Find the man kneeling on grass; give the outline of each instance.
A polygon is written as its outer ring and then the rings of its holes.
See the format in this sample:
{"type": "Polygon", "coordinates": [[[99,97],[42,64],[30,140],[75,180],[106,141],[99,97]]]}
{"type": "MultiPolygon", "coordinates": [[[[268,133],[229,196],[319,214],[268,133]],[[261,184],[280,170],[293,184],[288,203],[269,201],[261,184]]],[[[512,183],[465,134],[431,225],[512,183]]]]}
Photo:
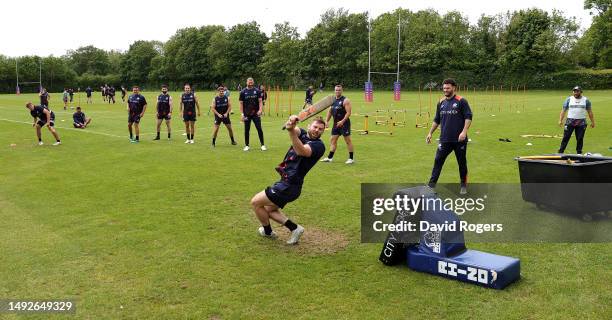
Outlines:
{"type": "Polygon", "coordinates": [[[84,129],[89,125],[92,119],[90,118],[86,118],[85,114],[81,111],[81,107],[77,107],[76,111],[73,115],[73,125],[75,128],[79,128],[84,129]]]}
{"type": "Polygon", "coordinates": [[[261,237],[276,238],[276,233],[271,229],[270,218],[286,227],[291,231],[291,236],[287,243],[292,244],[298,243],[299,239],[304,232],[304,228],[288,219],[280,210],[288,203],[297,199],[300,195],[305,176],[324,154],[325,146],[320,138],[325,129],[325,123],[320,117],[310,123],[308,130],[300,129],[297,125],[298,120],[297,116],[291,116],[285,125],[292,145],[287,152],[282,163],[276,169],[282,179],[258,193],[251,199],[251,204],[257,217],[262,225],[258,230],[261,237]]]}

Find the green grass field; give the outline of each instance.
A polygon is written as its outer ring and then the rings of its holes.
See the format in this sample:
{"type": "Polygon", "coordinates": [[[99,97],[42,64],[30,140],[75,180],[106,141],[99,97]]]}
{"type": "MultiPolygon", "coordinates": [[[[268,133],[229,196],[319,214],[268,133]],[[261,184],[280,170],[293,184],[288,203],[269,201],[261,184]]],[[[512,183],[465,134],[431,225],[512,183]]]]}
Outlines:
{"type": "MultiPolygon", "coordinates": [[[[319,163],[308,175],[301,198],[284,209],[288,216],[307,228],[300,244],[291,248],[283,243],[289,234],[278,226],[280,240],[261,239],[256,233],[258,225],[248,203],[252,195],[278,179],[274,167],[280,162],[289,145],[286,133],[280,129],[286,117],[264,117],[263,122],[268,152],[259,151],[255,129],[251,130],[252,151],[243,153],[243,128],[235,114],[232,118],[239,146],[230,146],[227,132],[222,126],[216,148],[210,147],[212,116],[205,113],[213,92],[199,93],[204,115],[197,120],[196,145],[184,145],[183,126],[175,112],[173,140],[154,141],[154,92],[144,93],[151,104],[142,123],[141,144],[128,143],[125,106],[103,104],[99,93],[94,94],[95,104],[81,106],[94,123],[85,130],[71,129],[71,111],[62,111],[59,92],[52,95],[51,106],[63,145],[53,148],[51,134],[43,128],[44,146],[37,146],[31,117],[23,105],[29,99],[37,102],[35,95],[0,95],[0,298],[75,299],[78,319],[150,318],[229,319],[241,318],[368,319],[446,318],[595,319],[610,318],[612,297],[612,244],[471,244],[467,247],[521,258],[522,279],[505,290],[496,291],[409,270],[406,266],[386,267],[377,261],[381,244],[360,244],[360,182],[404,183],[428,180],[436,148],[425,144],[426,129],[413,128],[419,101],[415,92],[404,92],[401,103],[393,103],[391,93],[375,92],[375,104],[365,105],[362,92],[347,92],[357,114],[380,109],[407,109],[407,127],[395,127],[393,136],[354,134],[356,164],[347,167],[345,144],[341,141],[333,164],[319,163]]],[[[519,182],[516,156],[557,152],[560,138],[520,138],[520,134],[563,134],[556,121],[567,91],[528,91],[526,95],[505,97],[465,94],[475,111],[468,154],[470,182],[519,182]],[[511,143],[499,142],[498,138],[510,138],[511,143]]],[[[584,151],[612,155],[612,90],[584,92],[591,99],[598,127],[587,130],[584,151]]],[[[457,163],[450,155],[439,182],[458,182],[457,163]]],[[[303,92],[295,93],[292,106],[302,106],[303,92]]],[[[353,118],[353,130],[361,127],[362,118],[353,118]]],[[[42,314],[26,318],[67,318],[42,314]]],[[[423,109],[427,111],[428,95],[422,96],[423,109]]],[[[572,139],[567,151],[572,153],[576,142],[572,139]]],[[[10,320],[23,317],[15,315],[0,315],[10,320]]],[[[323,139],[329,148],[329,131],[323,139]]],[[[371,124],[370,129],[388,130],[371,124]]]]}

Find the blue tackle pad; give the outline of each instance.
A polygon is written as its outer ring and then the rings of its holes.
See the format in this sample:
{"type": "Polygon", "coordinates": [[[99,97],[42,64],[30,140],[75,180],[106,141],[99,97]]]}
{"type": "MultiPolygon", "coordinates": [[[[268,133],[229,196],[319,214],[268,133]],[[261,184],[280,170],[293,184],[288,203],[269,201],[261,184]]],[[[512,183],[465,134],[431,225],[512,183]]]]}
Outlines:
{"type": "Polygon", "coordinates": [[[494,289],[503,289],[511,283],[520,278],[520,260],[515,258],[497,255],[480,251],[467,249],[453,256],[443,257],[422,249],[421,246],[412,246],[407,249],[407,261],[408,267],[414,270],[441,276],[494,289]]]}

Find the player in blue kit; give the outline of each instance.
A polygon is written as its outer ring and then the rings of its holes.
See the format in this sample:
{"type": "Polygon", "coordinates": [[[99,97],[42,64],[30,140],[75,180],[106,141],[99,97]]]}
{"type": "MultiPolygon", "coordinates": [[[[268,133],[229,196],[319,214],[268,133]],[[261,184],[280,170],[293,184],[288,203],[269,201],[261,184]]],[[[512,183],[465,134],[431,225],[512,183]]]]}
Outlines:
{"type": "Polygon", "coordinates": [[[229,117],[231,113],[231,103],[230,98],[225,95],[226,88],[222,85],[217,88],[218,95],[212,99],[211,109],[215,116],[212,142],[212,146],[215,147],[216,145],[216,140],[219,128],[222,122],[227,128],[230,136],[232,146],[237,144],[234,139],[233,132],[230,119],[229,117]]]}
{"type": "Polygon", "coordinates": [[[39,93],[40,101],[40,105],[48,109],[49,108],[49,104],[50,96],[46,89],[47,88],[41,88],[41,90],[39,93]]]}
{"type": "Polygon", "coordinates": [[[201,115],[200,111],[200,107],[198,99],[192,89],[190,84],[184,84],[184,92],[181,97],[181,101],[180,105],[181,111],[185,125],[186,129],[187,140],[184,142],[187,144],[194,144],[195,125],[196,120],[197,122],[196,111],[197,106],[197,116],[201,115]]]}
{"type": "Polygon", "coordinates": [[[254,86],[254,82],[253,78],[247,78],[247,87],[242,90],[239,97],[241,116],[242,114],[242,120],[245,125],[244,138],[245,136],[245,146],[243,151],[249,151],[249,144],[251,121],[255,124],[256,129],[257,129],[262,151],[266,151],[267,149],[264,143],[264,136],[261,124],[261,119],[260,117],[263,112],[263,105],[261,92],[258,88],[254,86]]]}
{"type": "Polygon", "coordinates": [[[342,135],[343,136],[349,152],[349,159],[344,163],[349,164],[354,164],[354,148],[351,137],[351,125],[350,118],[352,111],[352,106],[350,100],[343,95],[343,87],[340,85],[335,85],[335,100],[328,112],[326,118],[326,126],[329,127],[329,121],[333,116],[333,124],[330,143],[330,151],[327,157],[321,160],[323,162],[332,162],[335,151],[336,151],[338,138],[342,135]]]}
{"type": "Polygon", "coordinates": [[[92,119],[91,118],[87,118],[83,112],[80,106],[76,107],[76,111],[73,115],[73,124],[74,128],[79,128],[84,129],[90,124],[92,119]]]}
{"type": "Polygon", "coordinates": [[[286,227],[292,232],[287,244],[297,244],[305,229],[288,219],[280,210],[288,203],[294,201],[300,196],[305,176],[323,155],[326,148],[320,139],[325,129],[325,122],[320,118],[313,120],[306,131],[297,127],[298,116],[291,116],[285,125],[291,142],[291,146],[285,155],[284,160],[275,168],[280,176],[280,180],[264,190],[256,194],[251,200],[251,205],[262,226],[257,230],[262,237],[276,238],[276,233],[274,233],[270,224],[270,218],[286,227]]]}
{"type": "Polygon", "coordinates": [[[161,90],[162,93],[158,96],[157,101],[157,112],[156,116],[157,120],[156,127],[157,132],[155,140],[160,140],[160,129],[162,121],[166,120],[165,121],[167,128],[167,136],[169,140],[171,137],[171,126],[172,104],[172,97],[168,93],[168,85],[162,85],[161,90]]]}
{"type": "Polygon", "coordinates": [[[56,140],[56,142],[52,145],[56,146],[61,144],[59,136],[54,126],[55,114],[46,107],[42,105],[35,106],[30,102],[26,103],[26,108],[30,110],[30,115],[33,117],[34,121],[32,125],[35,127],[39,145],[43,145],[41,134],[41,128],[46,125],[56,140]]]}
{"type": "Polygon", "coordinates": [[[87,99],[87,104],[93,103],[92,100],[92,92],[93,92],[92,88],[88,86],[85,90],[87,99]]]}
{"type": "Polygon", "coordinates": [[[313,98],[316,93],[316,91],[314,90],[312,85],[306,89],[305,96],[305,102],[303,108],[305,108],[305,107],[313,104],[313,98]]]}
{"type": "Polygon", "coordinates": [[[457,86],[456,82],[452,79],[445,79],[443,83],[444,98],[438,102],[434,120],[426,139],[426,143],[431,143],[432,135],[439,126],[441,129],[440,140],[436,154],[434,164],[429,182],[429,186],[433,188],[436,184],[447,156],[454,151],[458,164],[461,184],[460,193],[467,194],[467,179],[468,172],[466,156],[468,140],[467,133],[472,121],[472,112],[468,103],[463,97],[455,94],[457,86]]]}
{"type": "Polygon", "coordinates": [[[139,143],[139,124],[142,117],[143,117],[146,110],[147,103],[145,97],[140,94],[140,90],[139,86],[132,86],[133,94],[129,96],[127,103],[128,117],[128,126],[130,137],[130,142],[135,143],[139,143]],[[135,140],[133,135],[132,126],[134,126],[136,131],[135,140]]]}

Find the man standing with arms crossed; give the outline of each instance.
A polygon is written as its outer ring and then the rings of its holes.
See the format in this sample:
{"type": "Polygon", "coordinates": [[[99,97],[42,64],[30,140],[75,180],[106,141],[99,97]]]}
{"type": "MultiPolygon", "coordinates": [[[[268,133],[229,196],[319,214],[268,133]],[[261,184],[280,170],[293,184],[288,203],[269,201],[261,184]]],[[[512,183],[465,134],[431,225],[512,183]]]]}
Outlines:
{"type": "Polygon", "coordinates": [[[200,106],[198,100],[196,96],[193,92],[190,84],[184,84],[184,92],[181,97],[180,109],[185,124],[187,137],[186,144],[194,144],[195,124],[197,120],[196,113],[196,106],[197,108],[197,116],[201,116],[200,110],[200,106]]]}
{"type": "Polygon", "coordinates": [[[434,188],[440,175],[442,168],[447,157],[452,152],[454,152],[458,162],[461,186],[460,190],[460,194],[467,194],[467,176],[468,172],[466,159],[468,138],[467,133],[472,121],[472,113],[469,105],[465,98],[455,94],[457,86],[456,82],[452,79],[445,79],[443,82],[443,91],[445,98],[441,99],[437,105],[435,117],[429,132],[426,138],[426,143],[431,143],[432,135],[439,125],[441,129],[440,140],[436,154],[434,164],[429,182],[429,186],[434,188]]]}
{"type": "Polygon", "coordinates": [[[328,156],[320,161],[325,162],[332,162],[335,151],[337,147],[337,142],[340,135],[344,137],[349,153],[349,159],[344,163],[349,164],[354,164],[354,147],[350,135],[351,134],[350,127],[350,118],[352,110],[351,101],[342,95],[343,91],[343,87],[340,85],[335,85],[335,100],[328,112],[326,118],[326,125],[328,128],[330,119],[333,115],[333,126],[331,134],[330,149],[328,156]]]}
{"type": "Polygon", "coordinates": [[[298,118],[294,115],[289,118],[285,126],[290,138],[291,145],[282,162],[276,169],[282,179],[258,193],[251,199],[251,205],[262,226],[257,230],[261,236],[269,238],[276,238],[276,234],[272,230],[270,219],[274,220],[289,229],[291,236],[286,244],[297,244],[305,229],[288,219],[280,210],[288,203],[294,201],[300,196],[305,176],[325,152],[325,147],[320,138],[325,129],[325,124],[321,118],[317,118],[310,123],[307,130],[297,127],[298,118]]]}
{"type": "Polygon", "coordinates": [[[162,121],[166,120],[165,121],[167,128],[167,136],[169,141],[171,137],[171,127],[172,103],[172,99],[168,92],[168,85],[162,85],[161,89],[162,93],[158,96],[157,101],[157,115],[156,113],[157,121],[156,125],[157,133],[155,140],[160,140],[160,129],[162,121]]]}
{"type": "Polygon", "coordinates": [[[147,103],[145,97],[140,94],[140,90],[139,86],[132,86],[133,94],[129,96],[127,104],[128,116],[128,128],[130,136],[130,142],[135,143],[139,143],[139,124],[142,117],[143,117],[146,110],[147,103]],[[132,128],[133,124],[135,127],[135,139],[133,139],[133,133],[132,128]]]}
{"type": "Polygon", "coordinates": [[[264,143],[264,137],[261,125],[261,119],[260,117],[263,112],[263,107],[261,91],[254,86],[254,78],[247,78],[247,87],[240,92],[239,103],[240,101],[240,110],[243,121],[245,125],[245,129],[244,133],[245,137],[245,146],[243,151],[249,151],[250,147],[249,146],[251,120],[255,125],[256,129],[257,129],[262,151],[266,151],[267,149],[264,143]]]}
{"type": "Polygon", "coordinates": [[[587,127],[586,116],[589,116],[591,123],[591,128],[595,128],[595,123],[590,100],[586,97],[582,95],[582,90],[580,86],[575,86],[573,89],[573,95],[567,98],[563,105],[563,107],[559,117],[559,127],[563,126],[563,120],[567,114],[567,118],[564,127],[564,134],[558,153],[564,153],[565,150],[573,132],[575,131],[577,145],[576,146],[576,151],[578,154],[582,154],[583,140],[587,127]]]}

